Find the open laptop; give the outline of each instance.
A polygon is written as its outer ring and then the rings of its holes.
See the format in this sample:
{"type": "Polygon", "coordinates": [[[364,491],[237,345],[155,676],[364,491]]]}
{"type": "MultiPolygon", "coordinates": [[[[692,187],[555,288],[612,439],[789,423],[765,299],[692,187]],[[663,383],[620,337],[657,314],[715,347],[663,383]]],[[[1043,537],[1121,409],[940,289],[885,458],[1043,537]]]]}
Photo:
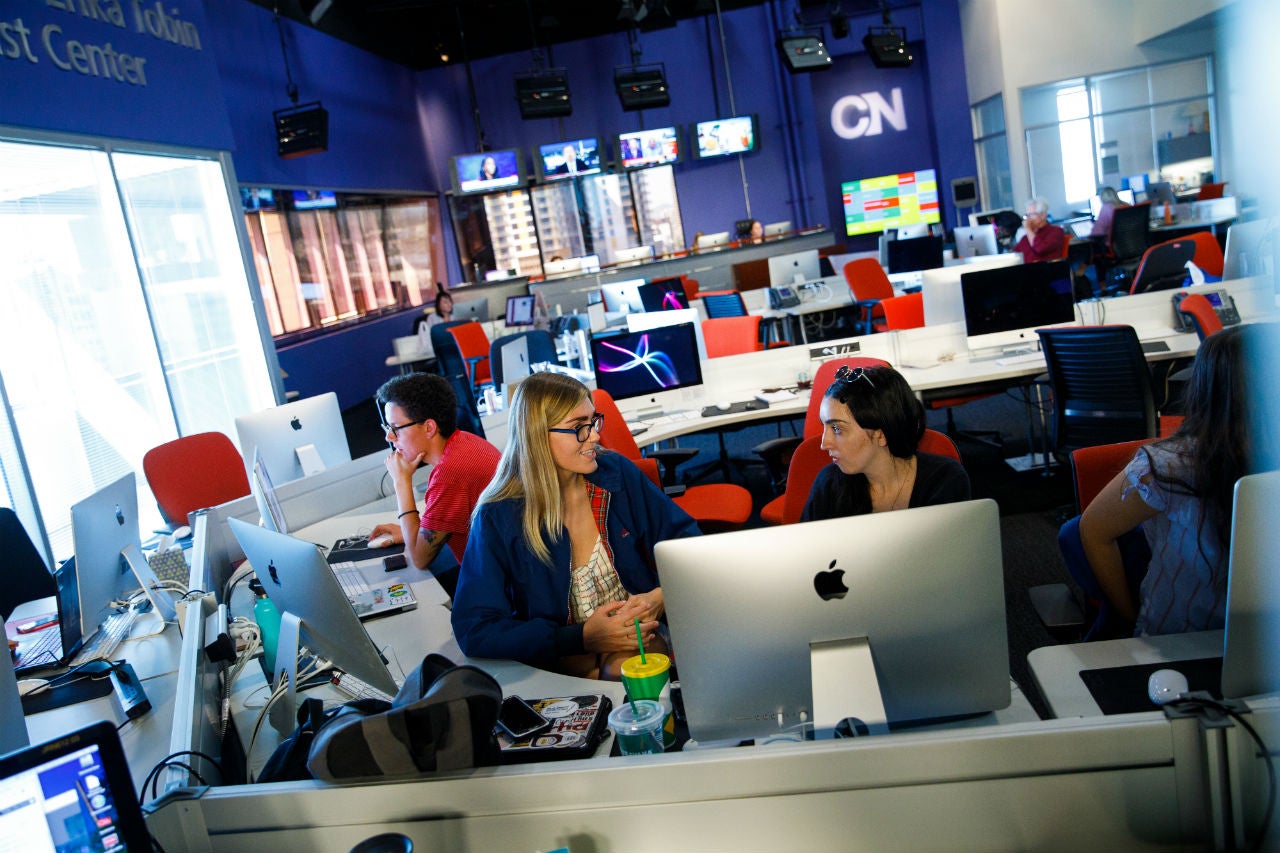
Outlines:
{"type": "Polygon", "coordinates": [[[99,722],[68,735],[0,757],[0,807],[7,848],[26,850],[99,850],[147,852],[153,848],[134,789],[131,774],[114,724],[99,722]]]}
{"type": "Polygon", "coordinates": [[[41,630],[27,634],[18,634],[19,646],[14,664],[15,671],[19,674],[66,666],[83,645],[74,557],[57,568],[54,573],[57,623],[41,630]]]}

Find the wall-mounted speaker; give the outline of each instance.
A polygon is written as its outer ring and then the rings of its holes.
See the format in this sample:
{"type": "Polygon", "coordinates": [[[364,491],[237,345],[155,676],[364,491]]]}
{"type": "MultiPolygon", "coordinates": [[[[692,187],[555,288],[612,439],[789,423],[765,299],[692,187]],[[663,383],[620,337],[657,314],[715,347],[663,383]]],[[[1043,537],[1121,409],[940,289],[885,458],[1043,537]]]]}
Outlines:
{"type": "Polygon", "coordinates": [[[516,96],[522,119],[569,116],[572,112],[572,107],[566,73],[562,69],[515,77],[516,96]]]}
{"type": "Polygon", "coordinates": [[[277,136],[277,149],[279,158],[289,159],[327,151],[328,137],[328,114],[319,101],[283,109],[273,112],[277,136]]]}
{"type": "Polygon", "coordinates": [[[615,86],[623,111],[630,111],[670,105],[670,95],[663,66],[647,68],[631,67],[615,69],[615,86]]]}

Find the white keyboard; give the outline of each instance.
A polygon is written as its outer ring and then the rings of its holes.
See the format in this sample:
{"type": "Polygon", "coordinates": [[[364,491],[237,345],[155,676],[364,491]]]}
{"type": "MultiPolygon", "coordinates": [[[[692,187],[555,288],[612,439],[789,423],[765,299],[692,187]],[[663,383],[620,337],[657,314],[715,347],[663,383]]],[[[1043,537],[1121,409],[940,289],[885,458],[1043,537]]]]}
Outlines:
{"type": "Polygon", "coordinates": [[[995,363],[1000,366],[1008,366],[1033,363],[1039,362],[1044,365],[1045,361],[1044,356],[1042,351],[1034,351],[1036,352],[1005,356],[996,359],[995,363]]]}
{"type": "Polygon", "coordinates": [[[656,417],[646,419],[641,422],[651,425],[659,425],[689,420],[701,417],[699,412],[689,410],[665,413],[656,417]]]}
{"type": "Polygon", "coordinates": [[[115,614],[107,618],[87,644],[86,643],[70,662],[70,666],[74,667],[95,660],[109,660],[121,642],[129,636],[132,626],[138,615],[138,611],[131,608],[123,612],[115,614]]]}
{"type": "Polygon", "coordinates": [[[331,679],[332,684],[352,699],[357,699],[373,698],[391,702],[394,697],[348,673],[334,672],[331,679]]]}
{"type": "Polygon", "coordinates": [[[339,562],[331,565],[334,574],[346,595],[351,598],[370,591],[369,586],[363,575],[354,562],[339,562]]]}

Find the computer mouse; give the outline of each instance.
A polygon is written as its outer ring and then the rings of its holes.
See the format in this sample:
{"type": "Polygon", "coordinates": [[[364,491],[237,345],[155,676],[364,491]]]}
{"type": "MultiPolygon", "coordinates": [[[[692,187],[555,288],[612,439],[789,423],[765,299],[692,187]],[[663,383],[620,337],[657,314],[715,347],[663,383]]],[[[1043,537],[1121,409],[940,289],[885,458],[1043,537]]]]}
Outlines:
{"type": "Polygon", "coordinates": [[[49,684],[48,680],[42,679],[23,679],[17,681],[17,688],[20,696],[24,696],[45,688],[49,684]]]}
{"type": "Polygon", "coordinates": [[[383,534],[369,540],[368,547],[376,549],[387,547],[395,543],[393,539],[389,534],[383,534]]]}
{"type": "Polygon", "coordinates": [[[192,531],[190,527],[186,525],[182,525],[174,529],[172,535],[175,540],[179,540],[188,538],[192,535],[192,531]]]}
{"type": "Polygon", "coordinates": [[[1187,679],[1181,672],[1171,669],[1159,669],[1150,675],[1148,683],[1148,695],[1152,702],[1158,705],[1164,705],[1176,700],[1189,691],[1187,679]]]}
{"type": "Polygon", "coordinates": [[[720,401],[715,404],[716,408],[722,411],[728,411],[732,406],[732,401],[720,401]]]}

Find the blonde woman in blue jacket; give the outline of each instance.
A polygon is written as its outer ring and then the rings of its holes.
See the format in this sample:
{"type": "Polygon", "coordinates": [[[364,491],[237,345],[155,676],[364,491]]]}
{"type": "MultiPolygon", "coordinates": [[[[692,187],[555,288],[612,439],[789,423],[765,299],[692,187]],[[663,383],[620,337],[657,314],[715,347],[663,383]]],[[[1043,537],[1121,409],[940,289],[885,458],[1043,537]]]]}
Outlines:
{"type": "Polygon", "coordinates": [[[509,414],[509,441],[490,486],[480,496],[452,610],[452,625],[461,649],[468,656],[519,660],[539,667],[588,678],[617,678],[621,662],[636,652],[636,618],[647,649],[665,650],[657,631],[665,606],[652,552],[657,541],[699,534],[695,522],[628,460],[599,446],[602,417],[595,411],[588,389],[574,378],[552,373],[537,373],[519,383],[509,414]]]}

